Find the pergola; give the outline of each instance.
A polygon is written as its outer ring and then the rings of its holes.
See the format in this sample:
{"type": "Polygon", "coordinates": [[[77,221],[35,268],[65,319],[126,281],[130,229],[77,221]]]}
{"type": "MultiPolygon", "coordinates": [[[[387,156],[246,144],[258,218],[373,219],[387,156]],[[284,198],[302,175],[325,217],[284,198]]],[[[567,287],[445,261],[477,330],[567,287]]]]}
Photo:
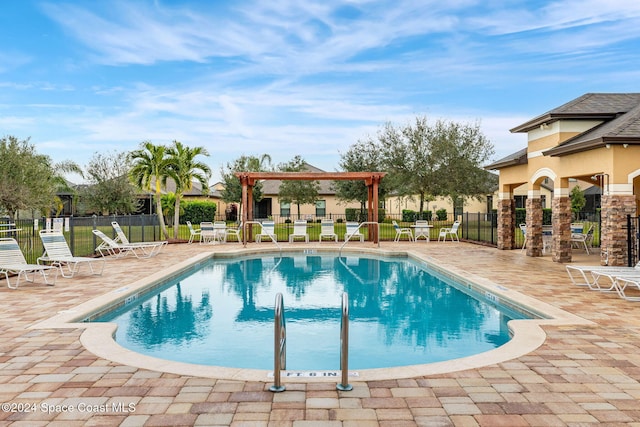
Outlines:
{"type": "MultiPolygon", "coordinates": [[[[378,208],[379,197],[378,193],[380,181],[387,174],[384,172],[237,172],[235,175],[239,178],[242,186],[242,204],[244,207],[242,216],[243,224],[253,220],[253,188],[257,181],[264,180],[302,180],[311,181],[330,180],[334,181],[343,180],[363,180],[368,188],[368,201],[367,205],[368,221],[374,222],[378,221],[378,208]]],[[[374,232],[374,243],[377,243],[379,236],[374,232]]],[[[243,233],[243,239],[246,243],[246,238],[243,233]]]]}

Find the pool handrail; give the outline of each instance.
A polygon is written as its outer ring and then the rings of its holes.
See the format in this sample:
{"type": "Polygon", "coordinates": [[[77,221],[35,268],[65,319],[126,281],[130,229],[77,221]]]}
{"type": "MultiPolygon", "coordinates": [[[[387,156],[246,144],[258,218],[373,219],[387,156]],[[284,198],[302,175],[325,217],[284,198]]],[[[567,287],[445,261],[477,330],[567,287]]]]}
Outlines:
{"type": "MultiPolygon", "coordinates": [[[[374,221],[366,221],[361,223],[360,223],[356,229],[353,233],[354,234],[359,231],[362,226],[365,225],[376,225],[377,227],[377,243],[378,249],[380,246],[380,238],[379,240],[380,232],[380,225],[378,222],[374,221]]],[[[350,241],[350,239],[346,239],[344,243],[341,246],[339,252],[339,258],[341,255],[342,250],[346,244],[350,241]]]]}
{"type": "Polygon", "coordinates": [[[336,388],[340,391],[351,391],[354,387],[348,383],[348,377],[349,373],[348,368],[348,357],[349,335],[349,308],[348,295],[346,292],[342,294],[342,309],[340,335],[340,359],[341,379],[341,383],[337,384],[336,388]]]}
{"type": "Polygon", "coordinates": [[[268,389],[273,392],[281,392],[285,390],[285,386],[281,385],[281,370],[286,370],[286,326],[282,293],[277,293],[275,298],[274,317],[274,384],[268,389]]]}
{"type": "MultiPolygon", "coordinates": [[[[247,225],[252,224],[256,224],[261,225],[261,222],[252,220],[253,221],[246,221],[243,225],[243,247],[247,248],[246,247],[247,241],[246,235],[247,237],[246,230],[247,225]]],[[[279,250],[281,254],[282,253],[282,249],[280,245],[278,244],[277,239],[274,239],[274,237],[270,235],[269,237],[270,237],[272,241],[276,246],[279,250]]]]}

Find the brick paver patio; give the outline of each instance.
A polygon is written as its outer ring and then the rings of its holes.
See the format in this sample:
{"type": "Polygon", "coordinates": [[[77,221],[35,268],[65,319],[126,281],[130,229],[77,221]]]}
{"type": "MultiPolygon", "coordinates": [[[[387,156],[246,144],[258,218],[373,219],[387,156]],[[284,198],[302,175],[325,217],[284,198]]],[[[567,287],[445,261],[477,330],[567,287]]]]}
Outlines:
{"type": "MultiPolygon", "coordinates": [[[[621,300],[614,294],[600,293],[571,285],[563,265],[551,262],[550,257],[532,258],[524,256],[519,250],[505,251],[464,243],[421,242],[417,243],[381,243],[384,249],[409,249],[442,264],[480,276],[595,322],[591,325],[544,326],[548,338],[540,348],[519,358],[481,368],[423,377],[377,381],[353,381],[354,391],[340,393],[331,382],[286,383],[287,392],[274,394],[268,391],[269,381],[238,381],[177,375],[126,366],[96,356],[85,349],[79,339],[83,329],[34,329],[30,326],[146,275],[206,251],[237,249],[239,244],[213,246],[172,244],[161,255],[147,261],[130,258],[108,261],[103,277],[81,275],[71,279],[59,278],[55,287],[26,283],[17,290],[8,289],[4,280],[0,280],[0,403],[0,426],[175,426],[190,425],[326,427],[377,426],[531,426],[640,425],[640,304],[621,300]]],[[[577,255],[576,263],[597,264],[599,256],[577,255]]]]}

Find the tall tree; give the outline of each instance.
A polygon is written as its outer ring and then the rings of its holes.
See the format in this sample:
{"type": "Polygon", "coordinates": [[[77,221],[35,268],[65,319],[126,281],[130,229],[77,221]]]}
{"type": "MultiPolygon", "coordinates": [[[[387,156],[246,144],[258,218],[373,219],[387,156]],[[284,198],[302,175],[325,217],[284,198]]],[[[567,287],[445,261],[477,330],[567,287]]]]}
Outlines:
{"type": "MultiPolygon", "coordinates": [[[[227,163],[226,167],[221,168],[221,175],[224,185],[224,189],[222,192],[222,199],[227,203],[237,203],[241,206],[238,214],[242,216],[242,187],[238,177],[234,174],[237,172],[255,172],[268,171],[272,169],[271,162],[271,158],[267,153],[260,156],[247,156],[243,155],[233,161],[233,163],[227,163]]],[[[262,198],[262,184],[258,181],[253,188],[253,200],[259,202],[262,198]]]]}
{"type": "Polygon", "coordinates": [[[175,194],[174,223],[174,238],[177,239],[179,228],[180,204],[184,192],[191,190],[193,185],[194,180],[198,181],[202,187],[203,193],[208,192],[208,183],[211,171],[208,165],[196,159],[197,156],[210,156],[205,147],[197,147],[191,148],[174,139],[172,146],[167,149],[167,153],[169,160],[170,177],[174,180],[176,185],[175,194]]]}
{"type": "MultiPolygon", "coordinates": [[[[318,194],[320,187],[319,181],[290,180],[286,180],[281,182],[278,196],[281,202],[288,203],[292,203],[296,204],[298,218],[300,218],[300,205],[305,204],[314,204],[318,199],[318,194]]],[[[302,157],[297,155],[291,161],[278,165],[281,172],[299,172],[305,170],[306,163],[302,157]]]]}
{"type": "Polygon", "coordinates": [[[86,176],[89,184],[82,192],[82,201],[94,210],[104,214],[126,214],[135,213],[138,209],[140,204],[137,190],[127,176],[130,169],[130,159],[123,153],[114,152],[110,153],[95,153],[87,165],[86,176]]]}
{"type": "Polygon", "coordinates": [[[56,190],[60,187],[69,187],[62,174],[69,172],[80,172],[80,168],[75,163],[67,161],[55,165],[48,156],[37,153],[34,145],[30,143],[30,139],[20,140],[14,136],[7,136],[0,139],[0,211],[4,211],[12,218],[16,219],[19,210],[27,209],[48,215],[52,208],[55,209],[56,201],[56,190]]]}
{"type": "MultiPolygon", "coordinates": [[[[339,163],[340,169],[346,172],[359,172],[380,171],[384,170],[383,160],[380,150],[373,139],[369,138],[358,142],[349,148],[346,152],[341,154],[341,158],[339,163]]],[[[365,210],[368,199],[368,189],[363,180],[358,180],[354,181],[336,181],[331,183],[336,191],[336,197],[341,200],[347,202],[356,201],[360,202],[361,210],[365,210]]],[[[381,182],[379,189],[379,194],[382,200],[387,192],[387,181],[386,179],[381,182]]]]}
{"type": "Polygon", "coordinates": [[[464,124],[439,120],[433,125],[428,124],[426,117],[417,117],[414,124],[408,124],[403,127],[397,127],[389,123],[378,133],[378,140],[390,183],[402,195],[418,195],[420,199],[420,212],[424,211],[424,201],[433,196],[449,197],[454,205],[460,200],[480,197],[492,191],[495,181],[481,166],[494,152],[492,145],[482,133],[478,124],[464,124]]]}
{"type": "Polygon", "coordinates": [[[162,187],[166,186],[166,181],[170,171],[168,159],[166,155],[166,147],[162,145],[155,145],[149,141],[145,141],[141,143],[140,148],[130,153],[130,157],[133,163],[129,176],[132,181],[139,188],[145,191],[150,191],[152,183],[154,184],[156,209],[161,229],[165,239],[170,238],[165,223],[161,203],[161,195],[162,187]]]}

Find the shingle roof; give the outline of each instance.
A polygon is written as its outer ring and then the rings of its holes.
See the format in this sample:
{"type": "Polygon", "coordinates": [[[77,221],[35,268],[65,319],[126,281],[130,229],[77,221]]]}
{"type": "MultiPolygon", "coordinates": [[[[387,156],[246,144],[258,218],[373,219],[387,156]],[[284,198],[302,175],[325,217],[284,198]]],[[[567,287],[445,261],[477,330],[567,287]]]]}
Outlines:
{"type": "Polygon", "coordinates": [[[527,148],[524,149],[505,157],[491,164],[484,166],[484,169],[489,170],[496,170],[507,166],[511,166],[519,164],[525,164],[527,161],[527,148]]]}
{"type": "MultiPolygon", "coordinates": [[[[262,193],[265,195],[277,195],[279,192],[279,188],[282,182],[281,180],[266,180],[262,182],[262,193]]],[[[319,180],[320,187],[318,193],[321,195],[334,195],[335,191],[332,181],[319,180]]],[[[303,171],[308,172],[325,172],[325,171],[309,164],[305,163],[303,171]]]]}
{"type": "MultiPolygon", "coordinates": [[[[512,133],[527,132],[545,124],[561,120],[603,120],[602,124],[573,137],[550,149],[543,152],[544,155],[557,156],[584,151],[615,143],[640,144],[640,93],[588,93],[534,118],[510,130],[512,133]]],[[[523,149],[484,167],[486,169],[498,169],[527,162],[527,149],[523,149]]]]}
{"type": "Polygon", "coordinates": [[[640,93],[588,93],[584,95],[549,111],[533,119],[510,130],[512,133],[527,132],[543,124],[553,122],[562,119],[594,119],[611,120],[622,114],[626,113],[640,105],[640,93]]]}

